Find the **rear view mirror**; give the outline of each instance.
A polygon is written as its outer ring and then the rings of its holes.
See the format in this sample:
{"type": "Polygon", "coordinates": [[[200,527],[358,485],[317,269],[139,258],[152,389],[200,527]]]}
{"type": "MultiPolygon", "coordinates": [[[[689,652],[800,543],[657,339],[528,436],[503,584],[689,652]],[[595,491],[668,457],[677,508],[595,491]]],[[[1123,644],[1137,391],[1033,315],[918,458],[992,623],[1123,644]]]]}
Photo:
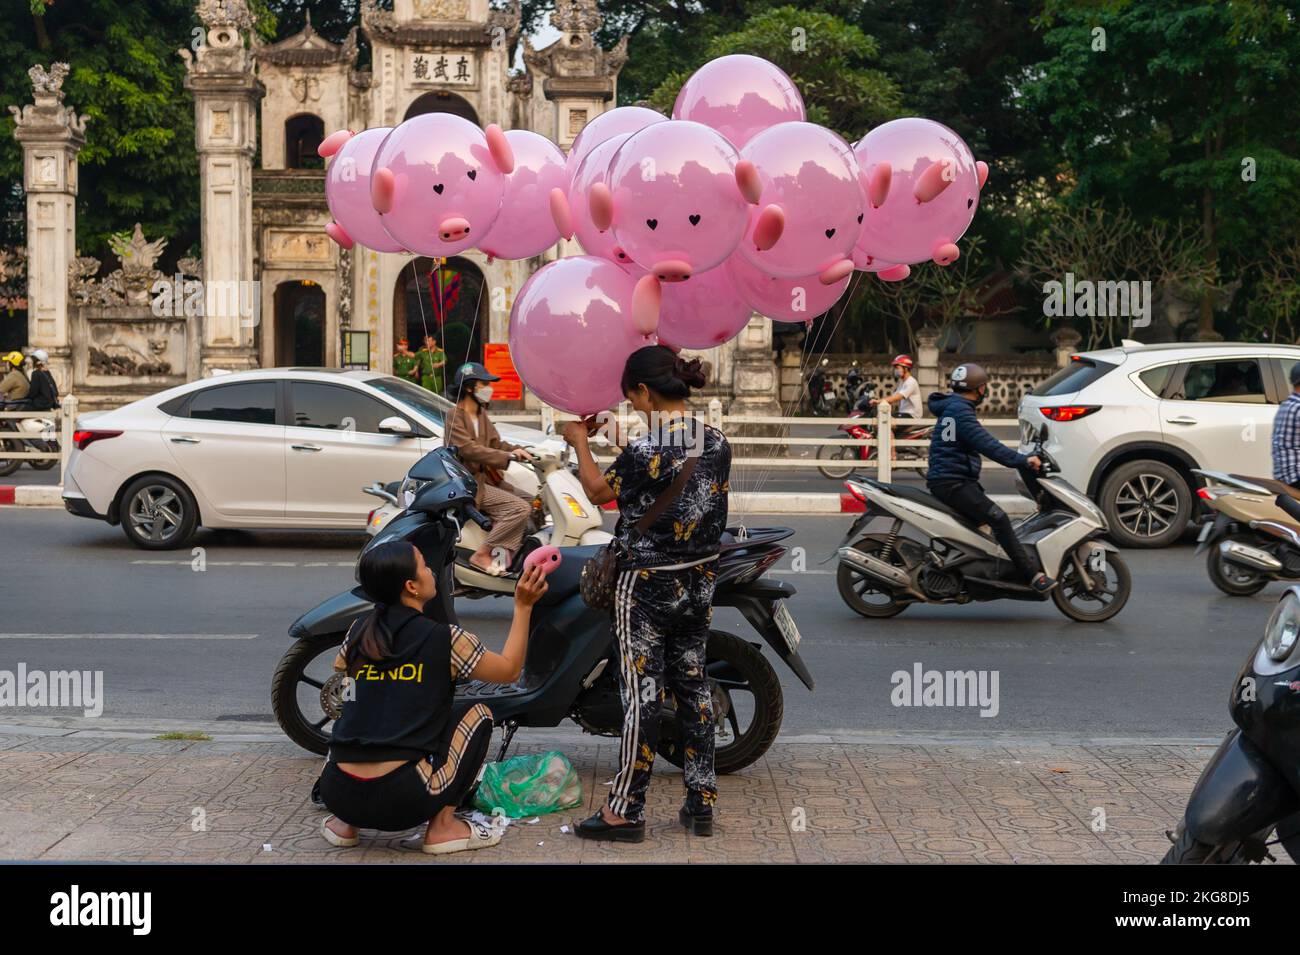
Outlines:
{"type": "Polygon", "coordinates": [[[411,426],[405,418],[395,415],[382,419],[378,426],[381,433],[393,434],[401,436],[411,436],[412,432],[411,426]]]}

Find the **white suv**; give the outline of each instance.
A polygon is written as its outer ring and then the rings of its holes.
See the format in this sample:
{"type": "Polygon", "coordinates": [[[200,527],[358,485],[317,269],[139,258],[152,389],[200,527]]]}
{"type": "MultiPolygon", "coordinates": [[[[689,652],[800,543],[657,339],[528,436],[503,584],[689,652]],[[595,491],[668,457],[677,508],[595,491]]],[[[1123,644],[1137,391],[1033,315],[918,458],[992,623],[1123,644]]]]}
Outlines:
{"type": "Polygon", "coordinates": [[[1046,450],[1060,466],[1064,477],[1093,497],[1103,509],[1115,540],[1127,547],[1163,547],[1179,539],[1193,514],[1198,482],[1191,469],[1204,468],[1260,476],[1271,476],[1271,434],[1277,406],[1290,393],[1289,372],[1300,359],[1300,347],[1219,343],[1142,344],[1126,341],[1121,347],[1073,355],[1069,364],[1022,398],[1018,410],[1022,452],[1027,452],[1031,434],[1049,424],[1046,450]]]}

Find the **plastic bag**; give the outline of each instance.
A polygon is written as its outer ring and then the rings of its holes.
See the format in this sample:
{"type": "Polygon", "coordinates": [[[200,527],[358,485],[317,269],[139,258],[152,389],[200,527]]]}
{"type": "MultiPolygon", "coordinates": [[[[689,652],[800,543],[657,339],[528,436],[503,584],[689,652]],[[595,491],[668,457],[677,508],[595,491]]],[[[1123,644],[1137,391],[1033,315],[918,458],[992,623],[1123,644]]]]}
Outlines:
{"type": "Polygon", "coordinates": [[[486,764],[474,800],[475,807],[489,814],[499,813],[511,818],[540,815],[577,807],[582,803],[582,789],[580,777],[566,756],[557,750],[539,754],[521,755],[503,761],[486,764]]]}

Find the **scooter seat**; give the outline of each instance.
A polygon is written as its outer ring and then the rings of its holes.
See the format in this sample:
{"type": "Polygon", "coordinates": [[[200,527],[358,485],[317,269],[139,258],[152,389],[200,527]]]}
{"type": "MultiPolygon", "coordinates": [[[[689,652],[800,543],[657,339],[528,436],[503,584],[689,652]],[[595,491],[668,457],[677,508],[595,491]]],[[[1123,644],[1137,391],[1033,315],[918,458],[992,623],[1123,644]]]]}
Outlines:
{"type": "Polygon", "coordinates": [[[1277,494],[1283,494],[1300,501],[1300,490],[1275,479],[1230,473],[1229,476],[1242,481],[1256,485],[1277,494]]]}
{"type": "Polygon", "coordinates": [[[932,508],[954,518],[967,525],[971,524],[964,516],[932,495],[916,487],[903,484],[894,484],[879,482],[873,482],[888,493],[920,505],[932,508]]]}
{"type": "Polygon", "coordinates": [[[549,573],[547,578],[548,590],[539,602],[543,605],[551,605],[559,603],[578,592],[582,570],[585,564],[601,550],[603,545],[589,545],[585,546],[560,548],[561,560],[560,565],[549,573]]]}

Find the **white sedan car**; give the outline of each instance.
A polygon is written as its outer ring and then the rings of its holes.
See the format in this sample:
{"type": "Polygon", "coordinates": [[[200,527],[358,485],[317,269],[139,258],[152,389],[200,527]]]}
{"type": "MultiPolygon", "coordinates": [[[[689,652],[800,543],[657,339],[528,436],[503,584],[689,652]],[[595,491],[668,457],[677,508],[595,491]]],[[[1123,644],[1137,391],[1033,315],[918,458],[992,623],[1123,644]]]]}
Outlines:
{"type": "MultiPolygon", "coordinates": [[[[121,525],[129,540],[145,549],[169,549],[183,546],[197,528],[364,528],[371,505],[361,487],[401,479],[416,460],[442,444],[444,422],[452,403],[411,383],[378,372],[305,369],[267,369],[222,375],[182,385],[107,412],[80,415],[63,491],[64,506],[70,513],[121,525]]],[[[498,430],[506,440],[529,447],[562,442],[539,431],[502,424],[498,430]]],[[[524,494],[538,483],[530,470],[512,463],[506,480],[524,494]]]]}

